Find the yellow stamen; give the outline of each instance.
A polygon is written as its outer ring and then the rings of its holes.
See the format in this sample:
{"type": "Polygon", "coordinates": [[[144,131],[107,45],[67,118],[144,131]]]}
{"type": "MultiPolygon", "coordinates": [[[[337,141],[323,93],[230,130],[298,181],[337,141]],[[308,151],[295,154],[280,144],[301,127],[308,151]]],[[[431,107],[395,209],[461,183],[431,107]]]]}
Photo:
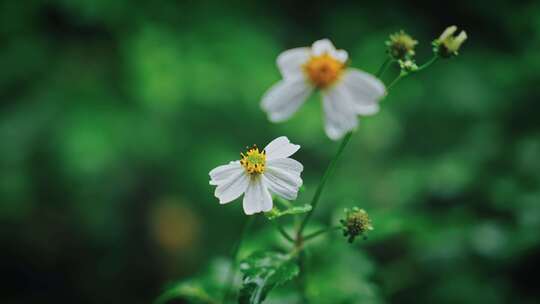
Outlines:
{"type": "Polygon", "coordinates": [[[312,83],[317,87],[321,89],[326,88],[337,81],[340,77],[346,64],[336,59],[327,53],[325,53],[319,56],[312,56],[308,62],[304,66],[304,70],[312,83]]]}
{"type": "Polygon", "coordinates": [[[264,150],[260,151],[256,145],[253,145],[253,147],[249,148],[245,154],[241,152],[241,157],[240,164],[243,166],[247,173],[252,174],[260,174],[264,172],[265,168],[266,159],[266,155],[264,150]]]}

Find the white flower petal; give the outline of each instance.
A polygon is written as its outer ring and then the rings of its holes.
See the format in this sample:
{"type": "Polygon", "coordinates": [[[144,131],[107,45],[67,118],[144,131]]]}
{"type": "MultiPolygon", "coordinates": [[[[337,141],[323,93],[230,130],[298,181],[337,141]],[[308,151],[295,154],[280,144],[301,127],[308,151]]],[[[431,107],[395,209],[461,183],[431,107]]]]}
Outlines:
{"type": "Polygon", "coordinates": [[[277,159],[267,160],[266,168],[272,170],[276,168],[290,173],[294,175],[298,175],[298,177],[303,170],[303,165],[299,162],[293,159],[289,158],[281,158],[277,159]]]}
{"type": "Polygon", "coordinates": [[[314,89],[307,81],[304,75],[301,76],[288,78],[280,81],[269,89],[262,98],[261,106],[264,111],[267,112],[269,119],[273,122],[281,122],[291,117],[304,102],[314,89]]]}
{"type": "Polygon", "coordinates": [[[318,56],[322,55],[326,53],[331,54],[336,50],[334,46],[330,40],[328,39],[323,39],[315,41],[312,45],[312,50],[311,48],[312,53],[314,56],[318,56]]]}
{"type": "Polygon", "coordinates": [[[371,105],[379,101],[385,94],[385,85],[379,79],[372,75],[357,69],[350,68],[346,70],[341,82],[346,88],[348,90],[353,102],[359,105],[371,105]]]}
{"type": "Polygon", "coordinates": [[[282,136],[275,139],[268,144],[264,149],[266,156],[266,160],[269,161],[276,159],[285,158],[290,156],[300,149],[300,146],[295,144],[290,143],[289,139],[285,136],[282,136]]]}
{"type": "Polygon", "coordinates": [[[263,177],[265,183],[268,187],[271,192],[287,200],[296,200],[298,191],[298,188],[295,188],[274,176],[266,173],[263,177]]]}
{"type": "Polygon", "coordinates": [[[218,185],[219,183],[224,181],[236,173],[243,170],[242,166],[241,166],[239,161],[233,161],[226,165],[219,166],[210,171],[209,174],[211,179],[210,181],[210,185],[218,185]]]}
{"type": "Polygon", "coordinates": [[[216,185],[217,185],[214,195],[220,200],[220,204],[225,204],[230,202],[238,198],[241,194],[245,192],[248,187],[249,181],[249,177],[247,173],[243,171],[236,172],[227,179],[219,181],[216,185]]]}
{"type": "Polygon", "coordinates": [[[243,206],[244,212],[248,215],[250,215],[261,212],[267,212],[271,210],[273,206],[271,195],[265,185],[261,176],[258,176],[250,179],[249,185],[245,193],[243,201],[243,206]]]}
{"type": "Polygon", "coordinates": [[[379,112],[380,106],[379,108],[379,104],[375,103],[370,105],[365,105],[355,104],[355,109],[357,114],[362,115],[373,115],[379,112]]]}
{"type": "Polygon", "coordinates": [[[325,130],[327,134],[332,140],[336,140],[340,138],[348,132],[356,128],[358,123],[355,111],[355,107],[351,104],[347,93],[341,83],[322,93],[323,95],[323,105],[325,121],[325,130]]]}
{"type": "Polygon", "coordinates": [[[334,50],[330,55],[339,61],[343,63],[345,63],[348,59],[348,55],[347,51],[343,50],[334,50]]]}
{"type": "Polygon", "coordinates": [[[355,81],[351,81],[350,78],[346,78],[347,81],[344,80],[327,90],[336,97],[335,98],[340,100],[340,104],[344,107],[357,114],[362,115],[371,115],[376,114],[379,110],[378,99],[371,99],[370,97],[366,97],[362,95],[363,93],[359,90],[370,90],[370,88],[362,87],[364,85],[355,81]]]}
{"type": "Polygon", "coordinates": [[[301,48],[296,48],[285,51],[280,54],[277,59],[277,65],[283,77],[295,76],[299,74],[303,73],[302,65],[306,63],[309,59],[311,55],[310,48],[306,47],[299,47],[301,48]]]}
{"type": "Polygon", "coordinates": [[[299,175],[303,169],[303,166],[298,161],[288,158],[283,159],[275,160],[267,163],[267,167],[263,175],[265,183],[272,192],[288,200],[296,200],[299,188],[303,182],[299,175]]]}

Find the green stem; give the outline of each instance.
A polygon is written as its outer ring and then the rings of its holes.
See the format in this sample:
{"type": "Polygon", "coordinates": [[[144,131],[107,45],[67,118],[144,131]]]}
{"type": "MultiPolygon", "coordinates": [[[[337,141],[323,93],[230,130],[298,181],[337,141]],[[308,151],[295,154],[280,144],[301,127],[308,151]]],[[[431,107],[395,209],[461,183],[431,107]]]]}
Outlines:
{"type": "Polygon", "coordinates": [[[309,240],[316,238],[316,237],[324,234],[330,232],[343,229],[341,226],[333,226],[331,227],[322,229],[307,235],[307,236],[304,237],[304,242],[306,242],[309,240]]]}
{"type": "Polygon", "coordinates": [[[247,231],[248,231],[251,226],[253,222],[253,216],[249,216],[244,224],[240,233],[240,237],[233,248],[231,255],[231,266],[229,270],[227,283],[226,281],[225,285],[225,289],[223,299],[224,304],[230,296],[232,289],[236,273],[236,268],[238,256],[241,247],[247,231]]]}
{"type": "Polygon", "coordinates": [[[435,55],[435,56],[425,63],[417,68],[416,70],[408,72],[402,70],[398,76],[387,86],[387,91],[400,81],[402,79],[410,75],[421,71],[425,69],[435,63],[439,58],[439,57],[435,55]]]}
{"type": "Polygon", "coordinates": [[[409,74],[405,72],[401,72],[387,87],[387,91],[388,91],[403,78],[407,76],[409,74]]]}
{"type": "Polygon", "coordinates": [[[312,210],[306,215],[301,223],[296,236],[298,239],[302,234],[302,233],[310,219],[316,208],[325,185],[337,162],[337,161],[342,154],[344,149],[347,145],[351,138],[353,132],[351,131],[346,134],[341,143],[336,153],[330,162],[317,188],[313,198],[311,202],[312,210]]]}
{"type": "Polygon", "coordinates": [[[285,231],[283,227],[278,223],[277,224],[276,220],[275,220],[271,222],[273,222],[276,228],[284,238],[293,243],[295,242],[295,241],[291,235],[285,231]]]}
{"type": "Polygon", "coordinates": [[[376,77],[380,78],[385,72],[393,61],[389,56],[383,63],[380,67],[376,74],[375,73],[376,77]]]}
{"type": "Polygon", "coordinates": [[[418,72],[428,67],[434,63],[439,59],[439,56],[436,55],[433,57],[428,61],[416,69],[415,72],[418,72]]]}

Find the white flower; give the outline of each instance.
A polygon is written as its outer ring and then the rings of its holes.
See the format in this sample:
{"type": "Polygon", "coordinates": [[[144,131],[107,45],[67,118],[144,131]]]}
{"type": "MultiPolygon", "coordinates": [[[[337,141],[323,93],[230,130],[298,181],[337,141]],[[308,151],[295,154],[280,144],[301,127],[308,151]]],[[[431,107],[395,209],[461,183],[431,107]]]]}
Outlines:
{"type": "Polygon", "coordinates": [[[274,122],[281,122],[291,117],[299,108],[315,89],[320,89],[323,97],[323,105],[326,134],[332,139],[336,140],[355,128],[358,124],[357,115],[369,115],[377,113],[379,109],[378,102],[385,94],[385,86],[379,79],[367,73],[357,69],[347,67],[348,53],[343,50],[336,50],[332,43],[327,38],[313,43],[312,47],[303,47],[291,49],[280,54],[277,59],[277,64],[283,79],[268,90],[262,98],[261,106],[267,113],[270,120],[274,122]]]}
{"type": "Polygon", "coordinates": [[[271,194],[275,194],[288,200],[295,200],[302,181],[300,175],[304,166],[299,162],[289,157],[301,147],[291,143],[287,137],[283,136],[275,139],[271,142],[261,151],[255,145],[245,153],[241,153],[241,160],[233,161],[226,165],[220,166],[210,171],[210,185],[216,185],[215,194],[221,204],[229,203],[244,194],[243,203],[244,212],[248,215],[270,211],[273,206],[271,194]]]}

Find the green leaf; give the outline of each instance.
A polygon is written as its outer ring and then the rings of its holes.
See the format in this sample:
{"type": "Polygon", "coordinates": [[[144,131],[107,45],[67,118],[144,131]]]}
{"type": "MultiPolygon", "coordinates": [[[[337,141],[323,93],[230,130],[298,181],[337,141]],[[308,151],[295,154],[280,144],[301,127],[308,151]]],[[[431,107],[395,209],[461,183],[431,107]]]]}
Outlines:
{"type": "Polygon", "coordinates": [[[240,291],[239,300],[239,304],[257,304],[262,302],[273,288],[286,282],[291,280],[300,273],[298,266],[290,256],[275,252],[258,252],[253,254],[240,264],[240,269],[243,275],[243,285],[240,291]]]}
{"type": "Polygon", "coordinates": [[[207,304],[211,304],[218,303],[218,301],[214,299],[205,291],[201,285],[195,282],[182,282],[175,285],[160,296],[155,302],[155,304],[163,304],[167,303],[171,300],[176,299],[182,299],[190,303],[207,304]]]}
{"type": "Polygon", "coordinates": [[[309,212],[312,210],[312,206],[308,204],[307,204],[300,206],[296,206],[283,210],[279,210],[279,209],[275,207],[269,212],[265,213],[266,217],[270,220],[273,220],[282,216],[289,215],[300,214],[309,212]]]}

